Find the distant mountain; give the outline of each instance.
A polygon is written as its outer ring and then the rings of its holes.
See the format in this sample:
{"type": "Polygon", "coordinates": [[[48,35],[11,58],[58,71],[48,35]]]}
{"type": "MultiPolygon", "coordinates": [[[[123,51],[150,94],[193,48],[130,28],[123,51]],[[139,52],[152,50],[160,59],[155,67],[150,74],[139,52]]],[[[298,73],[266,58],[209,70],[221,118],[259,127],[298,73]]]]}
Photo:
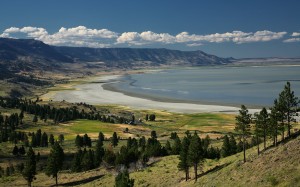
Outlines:
{"type": "Polygon", "coordinates": [[[218,65],[230,63],[228,59],[221,58],[216,56],[207,54],[201,51],[186,51],[172,50],[161,48],[157,49],[139,48],[94,48],[72,47],[54,47],[56,50],[77,62],[105,62],[109,66],[129,66],[131,67],[137,65],[143,66],[144,65],[187,65],[193,66],[204,65],[218,65]]]}
{"type": "Polygon", "coordinates": [[[218,65],[230,63],[229,59],[222,58],[212,55],[207,54],[201,51],[185,51],[162,49],[150,49],[128,48],[94,48],[72,47],[63,47],[51,46],[39,41],[31,39],[20,39],[0,38],[0,71],[13,72],[39,70],[45,70],[49,71],[54,70],[58,70],[67,63],[86,63],[87,68],[99,67],[114,68],[130,68],[139,67],[183,65],[186,66],[213,65],[218,65]],[[103,64],[100,66],[94,65],[96,64],[103,64]],[[90,63],[92,62],[98,62],[96,63],[90,63]]]}

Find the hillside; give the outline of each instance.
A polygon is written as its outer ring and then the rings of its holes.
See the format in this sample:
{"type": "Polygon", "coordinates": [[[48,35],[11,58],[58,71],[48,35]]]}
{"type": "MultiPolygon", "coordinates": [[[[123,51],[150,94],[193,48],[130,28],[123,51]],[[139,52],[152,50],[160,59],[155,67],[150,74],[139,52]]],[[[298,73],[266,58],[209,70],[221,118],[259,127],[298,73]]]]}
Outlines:
{"type": "MultiPolygon", "coordinates": [[[[275,148],[270,149],[257,156],[256,148],[252,148],[247,151],[248,162],[243,163],[242,158],[242,153],[223,158],[218,161],[212,160],[207,160],[204,164],[203,173],[199,172],[199,176],[197,183],[194,183],[194,180],[184,181],[184,173],[177,169],[178,160],[177,156],[169,156],[163,158],[152,166],[145,170],[131,173],[130,176],[135,179],[135,186],[212,186],[229,186],[227,187],[236,186],[300,186],[300,137],[299,137],[285,144],[282,144],[275,148]]],[[[82,186],[113,186],[114,176],[107,175],[102,178],[82,186]]],[[[190,170],[192,179],[193,178],[192,169],[191,170],[190,170]]]]}
{"type": "Polygon", "coordinates": [[[216,56],[207,54],[201,51],[184,51],[164,49],[165,48],[157,49],[151,49],[143,48],[145,49],[133,48],[89,48],[67,47],[55,47],[56,50],[77,62],[105,62],[107,66],[114,67],[124,67],[147,66],[170,65],[186,65],[190,66],[207,65],[217,65],[226,64],[230,62],[228,59],[221,58],[216,56]]]}
{"type": "Polygon", "coordinates": [[[31,39],[18,39],[0,38],[0,66],[2,71],[14,72],[39,70],[50,71],[53,69],[59,69],[68,63],[77,63],[75,62],[86,63],[84,68],[96,68],[100,66],[93,64],[91,66],[90,62],[98,62],[95,64],[104,63],[100,67],[121,68],[127,68],[166,65],[184,65],[188,66],[209,65],[219,65],[231,62],[228,59],[220,58],[216,56],[207,54],[201,51],[183,51],[163,49],[146,49],[124,48],[91,48],[69,47],[61,47],[51,46],[39,41],[31,39]]]}

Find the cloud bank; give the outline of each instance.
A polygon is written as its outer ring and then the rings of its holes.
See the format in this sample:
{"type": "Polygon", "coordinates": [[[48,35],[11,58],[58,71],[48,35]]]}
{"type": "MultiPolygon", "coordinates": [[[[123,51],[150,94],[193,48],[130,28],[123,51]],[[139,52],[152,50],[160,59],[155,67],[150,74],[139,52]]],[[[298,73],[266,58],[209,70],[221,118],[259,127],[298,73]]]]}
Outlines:
{"type": "MultiPolygon", "coordinates": [[[[50,45],[65,46],[95,47],[93,48],[102,47],[134,46],[139,46],[157,44],[165,45],[174,44],[183,44],[189,47],[194,47],[204,45],[207,43],[219,43],[230,42],[238,44],[257,42],[266,42],[283,38],[288,32],[275,32],[266,30],[253,32],[233,31],[232,32],[208,34],[205,35],[191,34],[187,32],[182,32],[175,35],[167,33],[156,33],[151,31],[137,32],[129,32],[119,33],[106,29],[93,29],[82,26],[67,28],[62,27],[56,32],[51,34],[44,28],[32,27],[28,26],[23,28],[13,27],[4,30],[0,37],[5,37],[18,38],[19,35],[25,35],[25,38],[31,38],[42,41],[50,45]]],[[[291,42],[298,38],[290,38],[292,39],[283,40],[286,42],[291,42]]],[[[295,32],[290,36],[300,36],[300,33],[295,32]]]]}

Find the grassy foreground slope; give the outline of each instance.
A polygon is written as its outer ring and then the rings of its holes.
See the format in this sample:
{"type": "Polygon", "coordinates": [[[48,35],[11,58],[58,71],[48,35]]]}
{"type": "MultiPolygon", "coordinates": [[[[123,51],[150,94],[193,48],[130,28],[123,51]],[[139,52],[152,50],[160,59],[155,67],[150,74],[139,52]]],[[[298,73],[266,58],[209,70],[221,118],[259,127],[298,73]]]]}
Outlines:
{"type": "MultiPolygon", "coordinates": [[[[244,163],[242,161],[242,153],[223,158],[217,161],[213,160],[208,160],[204,163],[203,172],[199,174],[201,176],[195,184],[193,179],[185,182],[184,178],[184,173],[177,169],[178,160],[177,156],[169,156],[163,158],[152,166],[141,171],[134,172],[130,174],[131,178],[135,179],[135,186],[215,186],[274,186],[300,186],[300,137],[285,144],[278,145],[278,147],[269,149],[257,157],[256,148],[254,148],[247,150],[247,154],[248,162],[244,163]]],[[[114,186],[114,175],[106,175],[99,179],[83,185],[88,187],[97,186],[114,186]]],[[[191,169],[191,177],[194,177],[191,169]]]]}

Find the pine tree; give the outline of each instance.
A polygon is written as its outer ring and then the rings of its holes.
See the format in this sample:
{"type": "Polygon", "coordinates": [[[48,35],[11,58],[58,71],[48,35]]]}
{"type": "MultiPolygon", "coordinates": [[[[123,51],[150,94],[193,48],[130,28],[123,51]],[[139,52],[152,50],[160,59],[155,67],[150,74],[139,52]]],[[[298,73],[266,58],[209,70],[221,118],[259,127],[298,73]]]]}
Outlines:
{"type": "Polygon", "coordinates": [[[266,108],[264,108],[258,113],[256,113],[254,114],[255,118],[255,128],[254,132],[255,134],[255,138],[253,137],[255,139],[252,139],[252,146],[257,145],[257,150],[259,156],[260,153],[259,145],[260,143],[260,137],[263,137],[264,141],[264,150],[265,148],[265,143],[267,134],[268,126],[268,114],[266,108]]]}
{"type": "Polygon", "coordinates": [[[62,169],[63,165],[64,158],[64,154],[63,150],[58,142],[56,141],[52,147],[47,161],[46,172],[47,175],[52,177],[55,178],[56,183],[56,187],[58,185],[58,181],[57,180],[58,176],[58,172],[62,169]]]}
{"type": "Polygon", "coordinates": [[[175,137],[174,142],[172,148],[172,154],[176,155],[180,154],[181,146],[181,141],[179,137],[177,135],[176,138],[175,137]]]}
{"type": "Polygon", "coordinates": [[[116,158],[116,156],[114,152],[113,151],[112,147],[108,147],[108,149],[106,149],[104,155],[103,159],[106,163],[110,165],[114,165],[116,158]]]}
{"type": "Polygon", "coordinates": [[[117,146],[119,141],[117,135],[117,134],[118,133],[114,132],[111,140],[112,146],[115,147],[117,146]]]}
{"type": "Polygon", "coordinates": [[[58,138],[59,143],[62,145],[64,141],[64,135],[62,134],[60,134],[58,138]]]}
{"type": "Polygon", "coordinates": [[[103,142],[100,140],[98,140],[96,145],[95,158],[95,165],[96,167],[100,166],[101,163],[103,158],[104,154],[103,142]]]}
{"type": "Polygon", "coordinates": [[[167,151],[168,155],[171,155],[172,151],[170,142],[167,140],[165,147],[166,151],[167,151]]]}
{"type": "Polygon", "coordinates": [[[105,140],[105,137],[103,133],[101,132],[99,132],[98,139],[99,140],[102,142],[105,140]]]}
{"type": "MultiPolygon", "coordinates": [[[[278,122],[280,117],[278,116],[280,115],[275,107],[272,107],[271,109],[270,118],[268,126],[268,131],[270,135],[273,140],[273,145],[276,146],[277,146],[277,138],[279,131],[279,126],[278,122]]],[[[276,104],[277,100],[274,101],[276,107],[276,104]]]]}
{"type": "Polygon", "coordinates": [[[182,141],[180,153],[179,158],[180,162],[179,160],[178,169],[180,170],[184,170],[186,175],[186,182],[189,178],[189,168],[190,166],[187,159],[188,154],[189,144],[190,143],[188,138],[186,137],[184,137],[182,141]]]}
{"type": "Polygon", "coordinates": [[[25,155],[26,152],[24,146],[22,145],[19,149],[19,154],[21,155],[25,155]]]}
{"type": "Polygon", "coordinates": [[[91,149],[87,150],[89,151],[84,151],[83,156],[81,162],[81,168],[85,171],[86,171],[90,170],[94,168],[94,161],[93,154],[91,149]]]}
{"type": "Polygon", "coordinates": [[[251,118],[251,114],[248,113],[248,109],[243,105],[241,106],[241,110],[239,110],[239,114],[240,115],[236,116],[236,123],[235,130],[241,133],[243,145],[244,158],[244,162],[246,162],[246,136],[250,134],[250,128],[251,118]]]}
{"type": "Polygon", "coordinates": [[[19,150],[17,146],[15,145],[12,152],[14,156],[17,156],[19,154],[19,150]]]}
{"type": "Polygon", "coordinates": [[[125,171],[120,173],[116,176],[115,181],[115,187],[133,187],[134,185],[134,179],[130,179],[129,176],[129,175],[128,171],[125,171]]]}
{"type": "MultiPolygon", "coordinates": [[[[269,126],[268,128],[269,122],[269,115],[266,109],[267,108],[263,108],[258,114],[255,114],[255,129],[256,141],[259,142],[259,137],[263,136],[264,148],[265,150],[266,148],[266,141],[268,133],[269,126]]],[[[258,145],[258,155],[259,153],[259,143],[258,145]]]]}
{"type": "Polygon", "coordinates": [[[231,156],[232,154],[236,154],[237,152],[237,144],[235,139],[233,135],[231,135],[229,140],[230,148],[230,152],[231,156]]]}
{"type": "Polygon", "coordinates": [[[227,135],[225,135],[223,140],[222,151],[222,157],[226,157],[231,155],[231,148],[229,139],[227,135]]]}
{"type": "Polygon", "coordinates": [[[278,130],[281,131],[281,137],[282,141],[284,140],[285,136],[285,121],[286,113],[285,95],[283,90],[279,95],[279,98],[274,101],[274,108],[276,111],[276,117],[279,123],[278,130]]]}
{"type": "Polygon", "coordinates": [[[41,145],[43,147],[48,147],[48,136],[45,131],[42,136],[41,145]]]}
{"type": "Polygon", "coordinates": [[[149,119],[149,121],[155,121],[156,117],[155,114],[150,114],[149,119]]]}
{"type": "Polygon", "coordinates": [[[82,171],[81,165],[82,151],[83,150],[79,150],[76,154],[75,152],[72,162],[71,171],[74,172],[78,172],[82,171]]]}
{"type": "Polygon", "coordinates": [[[194,168],[195,177],[195,181],[197,181],[198,175],[197,173],[199,164],[202,165],[204,160],[203,153],[203,149],[201,144],[201,140],[197,134],[196,135],[196,131],[195,133],[192,137],[189,145],[187,159],[189,164],[193,166],[194,168]]]}
{"type": "Polygon", "coordinates": [[[22,173],[23,176],[28,183],[28,186],[31,187],[31,184],[34,179],[35,179],[36,171],[36,159],[35,154],[32,148],[33,147],[30,147],[27,153],[26,161],[25,164],[24,169],[22,173]]]}
{"type": "Polygon", "coordinates": [[[290,133],[292,127],[291,122],[296,122],[295,116],[298,116],[297,109],[299,102],[299,98],[294,95],[294,91],[291,90],[291,87],[290,82],[287,82],[287,83],[284,88],[283,92],[284,98],[285,119],[287,128],[288,128],[288,134],[289,138],[291,134],[291,131],[290,133]]]}
{"type": "Polygon", "coordinates": [[[33,122],[36,123],[38,122],[38,119],[36,114],[33,118],[33,122]]]}
{"type": "Polygon", "coordinates": [[[31,145],[32,147],[36,147],[37,145],[35,133],[32,133],[31,145]]]}
{"type": "Polygon", "coordinates": [[[41,146],[42,140],[42,136],[41,129],[38,129],[36,133],[36,144],[39,148],[41,146]]]}
{"type": "Polygon", "coordinates": [[[50,145],[54,145],[55,142],[53,134],[50,134],[49,141],[50,145]]]}
{"type": "Polygon", "coordinates": [[[79,148],[83,146],[83,138],[79,135],[77,135],[75,141],[75,145],[79,148]]]}
{"type": "Polygon", "coordinates": [[[204,156],[207,156],[208,148],[210,144],[210,140],[211,142],[209,135],[205,135],[207,136],[203,139],[203,146],[204,156]]]}
{"type": "Polygon", "coordinates": [[[157,136],[156,131],[151,131],[151,138],[153,139],[157,139],[157,136]]]}
{"type": "Polygon", "coordinates": [[[23,124],[23,121],[22,121],[24,117],[24,111],[22,109],[19,115],[20,123],[23,124]]]}

